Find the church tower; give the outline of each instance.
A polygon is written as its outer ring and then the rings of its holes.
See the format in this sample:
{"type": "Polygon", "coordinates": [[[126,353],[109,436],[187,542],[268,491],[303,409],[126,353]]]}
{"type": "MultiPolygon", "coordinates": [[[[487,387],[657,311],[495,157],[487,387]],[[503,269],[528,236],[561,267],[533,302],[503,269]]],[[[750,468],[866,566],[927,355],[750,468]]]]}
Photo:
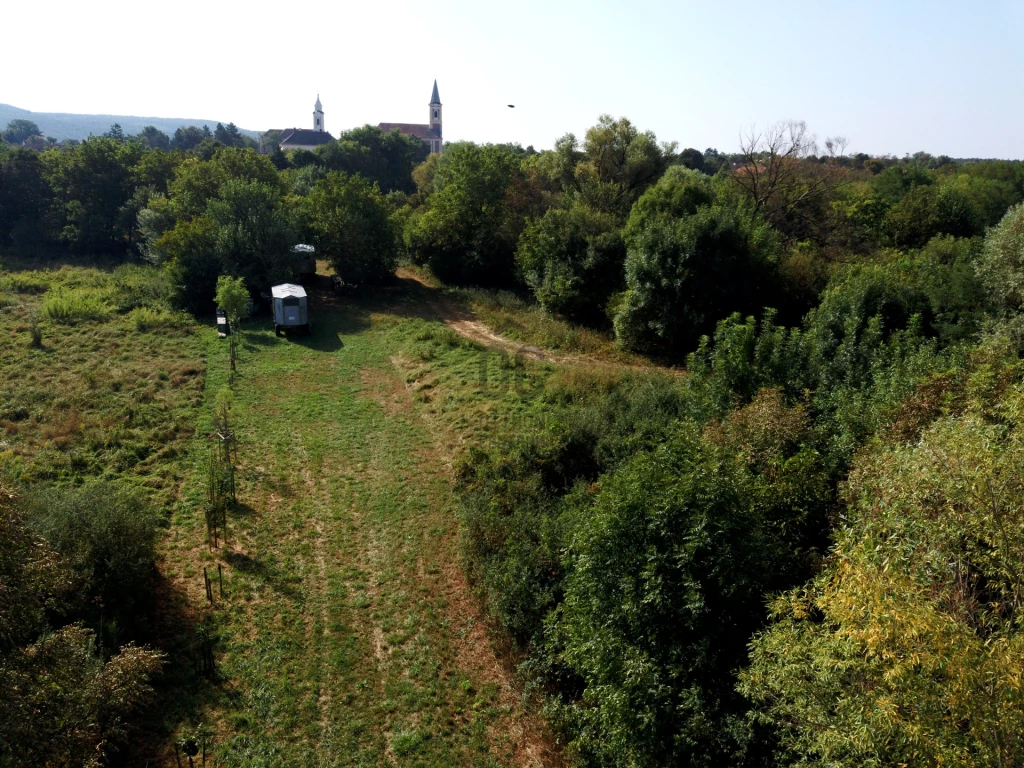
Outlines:
{"type": "MultiPolygon", "coordinates": [[[[434,132],[439,139],[442,135],[442,105],[440,101],[437,83],[435,78],[430,104],[429,106],[430,110],[429,128],[434,132]]],[[[439,148],[434,151],[440,151],[439,148]]]]}
{"type": "Polygon", "coordinates": [[[318,94],[313,115],[314,119],[314,123],[313,130],[316,131],[321,132],[325,131],[324,116],[321,103],[318,94]]]}

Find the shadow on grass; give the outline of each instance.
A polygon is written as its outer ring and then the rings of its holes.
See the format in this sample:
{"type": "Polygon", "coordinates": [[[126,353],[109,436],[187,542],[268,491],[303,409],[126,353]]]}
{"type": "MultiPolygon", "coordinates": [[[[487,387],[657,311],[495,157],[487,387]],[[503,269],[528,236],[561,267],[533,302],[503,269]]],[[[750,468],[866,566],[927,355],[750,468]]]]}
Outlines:
{"type": "Polygon", "coordinates": [[[230,552],[226,554],[225,559],[229,565],[240,573],[246,574],[263,582],[280,594],[291,599],[298,599],[302,593],[295,586],[299,579],[280,572],[279,570],[261,560],[240,552],[230,552]]]}

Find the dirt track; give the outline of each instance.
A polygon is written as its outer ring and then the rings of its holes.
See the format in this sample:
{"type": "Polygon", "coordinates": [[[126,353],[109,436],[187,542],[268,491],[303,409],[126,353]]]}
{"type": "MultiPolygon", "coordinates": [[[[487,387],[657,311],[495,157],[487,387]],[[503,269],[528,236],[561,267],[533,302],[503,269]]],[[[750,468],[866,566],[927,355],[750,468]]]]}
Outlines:
{"type": "Polygon", "coordinates": [[[655,365],[635,365],[598,359],[585,355],[565,355],[504,337],[496,333],[485,324],[475,319],[466,307],[445,294],[442,290],[430,285],[412,270],[398,269],[398,278],[417,284],[423,302],[428,306],[434,316],[462,336],[485,346],[530,359],[561,364],[646,370],[659,369],[676,376],[686,376],[685,370],[655,365]]]}

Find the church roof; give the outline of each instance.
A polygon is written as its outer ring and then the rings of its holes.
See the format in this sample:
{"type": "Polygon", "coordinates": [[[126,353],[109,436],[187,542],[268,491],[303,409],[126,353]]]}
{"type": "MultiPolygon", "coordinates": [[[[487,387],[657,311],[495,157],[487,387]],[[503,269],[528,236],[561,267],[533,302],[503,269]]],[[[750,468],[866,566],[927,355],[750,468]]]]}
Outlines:
{"type": "Polygon", "coordinates": [[[436,104],[441,104],[438,91],[437,83],[436,78],[433,85],[433,90],[430,103],[431,105],[436,104]]]}
{"type": "Polygon", "coordinates": [[[292,146],[317,146],[329,143],[335,139],[329,132],[305,129],[292,128],[283,130],[280,136],[279,142],[283,149],[292,146]]]}
{"type": "Polygon", "coordinates": [[[377,126],[386,133],[398,129],[402,134],[422,139],[430,139],[441,138],[440,133],[432,128],[428,125],[418,124],[398,123],[384,122],[377,126]]]}

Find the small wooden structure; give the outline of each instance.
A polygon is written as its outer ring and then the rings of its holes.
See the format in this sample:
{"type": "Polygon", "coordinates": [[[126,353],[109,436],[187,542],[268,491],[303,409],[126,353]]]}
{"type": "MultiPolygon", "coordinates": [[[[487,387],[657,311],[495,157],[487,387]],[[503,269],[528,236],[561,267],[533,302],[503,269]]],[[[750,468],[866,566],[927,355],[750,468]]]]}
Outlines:
{"type": "Polygon", "coordinates": [[[275,329],[276,335],[280,336],[282,332],[291,329],[301,329],[308,334],[310,330],[308,315],[308,302],[306,292],[302,286],[288,283],[271,287],[271,292],[273,305],[275,329]]]}

